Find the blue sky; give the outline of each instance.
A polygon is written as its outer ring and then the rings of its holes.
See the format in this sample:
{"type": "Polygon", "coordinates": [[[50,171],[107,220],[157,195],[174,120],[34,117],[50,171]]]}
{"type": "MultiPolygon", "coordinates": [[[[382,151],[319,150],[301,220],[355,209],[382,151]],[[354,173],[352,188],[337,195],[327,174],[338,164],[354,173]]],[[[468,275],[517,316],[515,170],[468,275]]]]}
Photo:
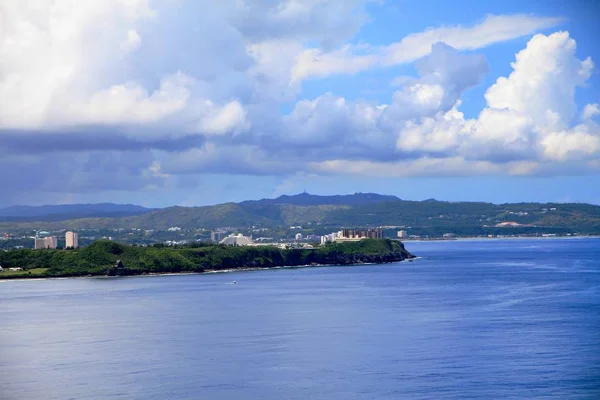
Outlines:
{"type": "Polygon", "coordinates": [[[181,0],[93,0],[71,4],[65,0],[51,0],[32,6],[18,0],[8,0],[0,10],[0,64],[4,72],[0,76],[0,205],[90,202],[134,203],[152,207],[211,204],[298,193],[333,194],[376,192],[412,199],[468,200],[497,202],[546,201],[600,203],[600,78],[597,65],[600,59],[600,6],[593,0],[555,1],[366,1],[284,0],[263,2],[227,0],[221,2],[181,0]]]}

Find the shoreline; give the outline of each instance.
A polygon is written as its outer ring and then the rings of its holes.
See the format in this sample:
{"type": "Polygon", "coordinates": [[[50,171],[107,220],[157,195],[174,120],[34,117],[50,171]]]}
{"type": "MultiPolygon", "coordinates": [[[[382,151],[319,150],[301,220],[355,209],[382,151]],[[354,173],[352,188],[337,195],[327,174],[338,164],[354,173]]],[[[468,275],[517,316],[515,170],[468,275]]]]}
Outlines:
{"type": "Polygon", "coordinates": [[[155,273],[149,273],[126,275],[118,275],[114,276],[104,275],[69,276],[43,277],[38,277],[0,278],[0,282],[22,281],[36,281],[55,280],[78,279],[115,279],[128,278],[149,277],[172,276],[199,275],[198,276],[204,275],[225,274],[236,272],[245,272],[288,269],[297,269],[321,267],[345,267],[389,264],[409,262],[411,260],[419,259],[422,257],[415,257],[397,261],[377,263],[362,263],[340,264],[313,264],[292,266],[258,267],[246,267],[229,269],[215,270],[206,270],[202,272],[177,272],[155,273]]]}
{"type": "Polygon", "coordinates": [[[576,236],[549,236],[545,237],[539,236],[534,236],[528,237],[524,236],[518,237],[512,237],[508,236],[504,237],[479,237],[475,236],[471,237],[459,237],[448,239],[440,238],[424,239],[426,238],[416,239],[418,238],[410,239],[393,239],[395,240],[399,240],[404,243],[407,242],[444,242],[467,241],[474,241],[497,240],[545,240],[568,239],[594,239],[600,238],[600,235],[580,235],[576,236]]]}

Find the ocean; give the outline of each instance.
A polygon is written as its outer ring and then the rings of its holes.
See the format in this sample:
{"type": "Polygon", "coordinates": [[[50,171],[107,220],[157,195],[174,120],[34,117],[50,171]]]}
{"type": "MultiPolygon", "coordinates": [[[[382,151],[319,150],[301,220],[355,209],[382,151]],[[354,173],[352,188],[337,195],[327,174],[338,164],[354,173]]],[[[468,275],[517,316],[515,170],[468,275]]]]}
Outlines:
{"type": "Polygon", "coordinates": [[[464,240],[440,242],[405,242],[408,250],[421,257],[413,262],[374,265],[281,269],[213,274],[109,278],[88,278],[0,282],[0,398],[8,400],[125,399],[330,399],[600,399],[600,238],[579,238],[575,239],[464,240]]]}

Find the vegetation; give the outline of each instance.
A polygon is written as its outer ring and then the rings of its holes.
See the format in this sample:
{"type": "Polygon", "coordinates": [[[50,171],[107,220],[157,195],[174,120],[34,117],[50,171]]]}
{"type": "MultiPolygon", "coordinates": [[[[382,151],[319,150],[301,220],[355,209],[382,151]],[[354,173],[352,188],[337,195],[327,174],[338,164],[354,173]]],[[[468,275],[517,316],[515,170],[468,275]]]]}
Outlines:
{"type": "Polygon", "coordinates": [[[0,272],[0,279],[12,279],[35,278],[40,278],[47,277],[46,273],[48,268],[33,268],[25,270],[17,271],[11,271],[5,270],[2,272],[0,272]]]}
{"type": "MultiPolygon", "coordinates": [[[[499,223],[509,221],[529,226],[526,232],[600,234],[600,206],[574,203],[532,203],[498,204],[478,202],[446,202],[433,200],[417,201],[406,201],[387,196],[358,194],[350,196],[317,196],[302,194],[295,196],[283,196],[277,199],[231,203],[201,207],[171,207],[152,211],[139,215],[117,218],[84,218],[61,221],[15,222],[0,222],[0,231],[31,230],[42,229],[49,230],[72,229],[130,229],[134,228],[158,230],[176,226],[186,229],[229,227],[250,227],[254,226],[275,229],[297,225],[319,227],[335,227],[402,226],[433,232],[451,232],[455,229],[460,230],[457,234],[472,235],[495,233],[489,230],[499,223]]],[[[511,228],[502,228],[501,233],[512,234],[511,228]]]]}
{"type": "Polygon", "coordinates": [[[283,250],[272,246],[246,247],[211,245],[189,246],[168,246],[160,245],[145,247],[131,246],[109,241],[97,241],[85,248],[64,250],[39,250],[21,249],[0,252],[0,263],[4,268],[21,267],[23,271],[16,273],[0,272],[0,278],[53,277],[126,274],[133,275],[157,273],[202,272],[209,270],[249,268],[265,268],[281,266],[294,266],[314,264],[328,264],[343,265],[372,262],[378,263],[400,261],[413,256],[405,250],[402,243],[385,239],[367,239],[357,242],[331,244],[314,249],[295,249],[283,250]],[[125,268],[117,271],[115,265],[120,260],[125,268]]]}

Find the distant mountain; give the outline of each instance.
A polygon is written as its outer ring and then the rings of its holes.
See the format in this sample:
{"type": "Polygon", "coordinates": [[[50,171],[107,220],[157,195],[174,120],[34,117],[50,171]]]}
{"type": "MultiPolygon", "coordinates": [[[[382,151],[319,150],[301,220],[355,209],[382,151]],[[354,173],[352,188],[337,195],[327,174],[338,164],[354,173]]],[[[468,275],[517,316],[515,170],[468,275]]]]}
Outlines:
{"type": "Polygon", "coordinates": [[[27,206],[12,206],[4,208],[0,208],[0,221],[57,221],[70,219],[89,218],[99,218],[122,217],[140,215],[152,211],[151,209],[136,205],[126,204],[100,203],[96,204],[79,204],[57,205],[27,206]]]}
{"type": "Polygon", "coordinates": [[[304,206],[321,205],[363,205],[383,202],[388,201],[396,201],[401,200],[397,197],[392,195],[383,195],[372,193],[358,193],[346,195],[338,195],[326,196],[314,195],[307,193],[302,193],[294,195],[283,195],[273,199],[264,199],[253,201],[246,201],[239,203],[241,206],[248,205],[280,205],[284,204],[304,206]]]}
{"type": "Polygon", "coordinates": [[[67,229],[123,228],[164,229],[175,226],[188,229],[230,227],[262,227],[284,229],[294,226],[312,227],[326,232],[334,227],[403,226],[411,231],[426,234],[442,234],[448,232],[459,234],[503,234],[505,228],[495,226],[504,222],[515,222],[523,231],[540,228],[548,232],[566,233],[571,232],[600,234],[600,206],[574,203],[533,203],[499,204],[479,202],[448,202],[429,199],[422,201],[405,201],[396,197],[369,193],[335,196],[319,196],[303,193],[299,195],[198,207],[173,207],[151,210],[138,206],[98,205],[46,206],[39,208],[12,208],[0,210],[0,230],[67,229]],[[22,215],[17,219],[9,220],[16,215],[22,215]]]}

